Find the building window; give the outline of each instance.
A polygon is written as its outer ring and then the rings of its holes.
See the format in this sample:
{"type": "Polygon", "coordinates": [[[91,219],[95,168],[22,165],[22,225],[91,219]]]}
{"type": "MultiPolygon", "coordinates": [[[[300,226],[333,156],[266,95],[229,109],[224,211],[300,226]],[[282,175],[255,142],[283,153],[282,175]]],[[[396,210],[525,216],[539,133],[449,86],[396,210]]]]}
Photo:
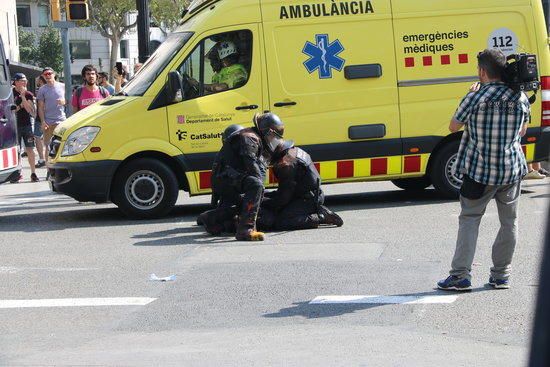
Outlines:
{"type": "Polygon", "coordinates": [[[46,6],[38,6],[38,18],[39,26],[42,27],[48,26],[49,22],[49,8],[46,6]]]}
{"type": "Polygon", "coordinates": [[[17,15],[17,20],[18,26],[27,27],[31,27],[31,18],[30,5],[21,5],[16,7],[17,15]]]}
{"type": "Polygon", "coordinates": [[[70,43],[70,50],[71,56],[75,59],[90,59],[91,57],[90,41],[88,40],[71,40],[70,43]]]}
{"type": "Polygon", "coordinates": [[[129,58],[129,44],[128,40],[121,40],[120,43],[120,50],[119,55],[120,53],[120,58],[129,58]]]}

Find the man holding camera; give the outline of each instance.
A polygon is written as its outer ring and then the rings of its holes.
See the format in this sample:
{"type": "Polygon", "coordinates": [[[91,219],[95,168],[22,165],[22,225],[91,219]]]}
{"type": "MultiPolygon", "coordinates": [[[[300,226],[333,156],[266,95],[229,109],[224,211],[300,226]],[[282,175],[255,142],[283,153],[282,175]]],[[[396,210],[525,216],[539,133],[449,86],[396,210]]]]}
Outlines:
{"type": "Polygon", "coordinates": [[[515,91],[502,81],[507,62],[504,54],[498,50],[488,49],[478,54],[478,73],[481,84],[463,98],[449,126],[450,132],[456,132],[465,127],[458,154],[457,165],[458,173],[463,174],[463,182],[460,192],[461,213],[459,217],[459,227],[455,253],[451,265],[450,276],[437,283],[439,289],[461,291],[471,290],[471,271],[477,240],[480,221],[490,200],[496,200],[501,226],[492,248],[493,266],[490,271],[489,284],[495,288],[509,288],[509,278],[512,258],[518,237],[518,220],[517,211],[521,188],[521,180],[527,172],[527,166],[521,145],[521,137],[525,135],[530,117],[530,105],[527,97],[523,92],[515,91]]]}

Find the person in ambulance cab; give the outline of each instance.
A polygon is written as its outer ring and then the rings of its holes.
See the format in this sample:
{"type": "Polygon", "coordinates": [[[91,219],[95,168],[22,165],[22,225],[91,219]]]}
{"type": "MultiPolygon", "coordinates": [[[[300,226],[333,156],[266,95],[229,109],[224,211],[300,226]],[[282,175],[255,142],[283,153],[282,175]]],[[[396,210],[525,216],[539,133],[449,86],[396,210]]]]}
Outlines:
{"type": "MultiPolygon", "coordinates": [[[[213,75],[212,84],[205,84],[204,87],[205,91],[211,93],[216,93],[231,89],[238,88],[246,83],[248,79],[248,73],[246,69],[242,64],[238,63],[239,57],[239,53],[235,44],[230,41],[221,41],[215,46],[217,50],[218,56],[222,66],[221,70],[213,75]]],[[[199,86],[199,82],[194,79],[190,79],[191,83],[197,88],[199,86]]]]}

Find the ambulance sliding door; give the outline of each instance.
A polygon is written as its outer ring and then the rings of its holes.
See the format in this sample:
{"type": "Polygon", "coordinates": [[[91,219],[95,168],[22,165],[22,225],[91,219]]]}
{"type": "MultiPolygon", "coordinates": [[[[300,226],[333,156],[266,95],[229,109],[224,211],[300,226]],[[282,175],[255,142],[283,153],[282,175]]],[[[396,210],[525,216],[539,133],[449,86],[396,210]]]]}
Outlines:
{"type": "Polygon", "coordinates": [[[269,91],[270,110],[279,115],[286,124],[285,137],[294,141],[308,152],[316,162],[333,162],[321,165],[321,174],[324,181],[359,178],[372,175],[371,158],[395,156],[386,160],[386,167],[376,170],[375,175],[401,174],[401,147],[396,71],[390,3],[386,1],[324,1],[315,3],[299,1],[288,2],[274,1],[263,1],[262,5],[269,91]],[[340,161],[346,161],[345,169],[340,169],[340,161]]]}

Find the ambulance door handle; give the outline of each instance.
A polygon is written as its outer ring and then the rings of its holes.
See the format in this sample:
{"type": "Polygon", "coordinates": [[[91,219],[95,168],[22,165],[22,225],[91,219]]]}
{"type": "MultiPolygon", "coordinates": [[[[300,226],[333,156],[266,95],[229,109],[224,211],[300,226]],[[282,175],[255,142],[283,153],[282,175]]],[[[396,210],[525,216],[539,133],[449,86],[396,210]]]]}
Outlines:
{"type": "Polygon", "coordinates": [[[275,108],[276,107],[293,106],[297,104],[296,102],[292,101],[288,102],[278,102],[274,103],[275,108]]]}
{"type": "Polygon", "coordinates": [[[234,109],[238,110],[253,110],[258,108],[258,106],[256,105],[249,105],[245,106],[239,106],[234,109]]]}

